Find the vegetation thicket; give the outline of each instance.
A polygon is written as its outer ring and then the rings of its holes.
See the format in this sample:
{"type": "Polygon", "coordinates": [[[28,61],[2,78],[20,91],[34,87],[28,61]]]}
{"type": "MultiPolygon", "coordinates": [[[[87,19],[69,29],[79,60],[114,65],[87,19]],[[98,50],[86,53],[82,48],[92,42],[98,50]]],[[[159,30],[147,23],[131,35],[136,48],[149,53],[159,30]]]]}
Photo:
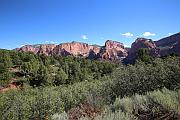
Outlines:
{"type": "MultiPolygon", "coordinates": [[[[180,56],[168,56],[161,58],[154,58],[150,57],[148,51],[143,49],[138,52],[138,59],[134,65],[128,65],[116,64],[108,62],[71,57],[62,57],[54,56],[36,55],[32,53],[27,53],[4,50],[0,50],[0,85],[3,86],[7,85],[11,81],[23,81],[23,90],[10,90],[0,94],[0,119],[5,120],[14,120],[45,119],[47,118],[57,120],[65,120],[71,117],[70,111],[80,105],[82,109],[82,103],[88,103],[94,108],[98,108],[103,111],[93,116],[95,120],[112,120],[155,119],[170,117],[173,119],[178,119],[180,112],[180,56]]],[[[78,119],[92,119],[92,117],[83,113],[78,119]]]]}

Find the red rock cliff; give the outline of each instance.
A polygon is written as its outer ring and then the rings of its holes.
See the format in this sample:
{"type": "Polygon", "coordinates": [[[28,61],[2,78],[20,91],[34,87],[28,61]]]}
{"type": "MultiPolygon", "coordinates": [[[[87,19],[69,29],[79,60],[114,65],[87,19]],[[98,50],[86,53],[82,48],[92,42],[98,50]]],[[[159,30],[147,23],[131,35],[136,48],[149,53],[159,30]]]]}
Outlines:
{"type": "Polygon", "coordinates": [[[180,53],[180,32],[178,33],[177,33],[173,35],[163,38],[157,41],[155,41],[156,46],[160,49],[160,55],[163,56],[168,55],[174,53],[180,53]]]}
{"type": "Polygon", "coordinates": [[[68,55],[85,57],[92,58],[99,58],[112,60],[121,59],[127,56],[127,51],[122,43],[110,40],[107,40],[105,43],[105,45],[101,47],[97,45],[89,45],[85,43],[78,42],[64,43],[58,45],[50,44],[31,45],[26,45],[20,48],[16,49],[18,51],[28,52],[28,51],[32,52],[36,54],[54,55],[59,55],[66,56],[68,55]]]}
{"type": "Polygon", "coordinates": [[[70,43],[65,43],[58,45],[54,48],[53,53],[55,55],[69,55],[78,56],[82,56],[86,57],[88,56],[90,51],[94,51],[96,54],[99,53],[100,49],[100,47],[98,46],[89,45],[85,43],[76,42],[72,42],[70,43]]]}
{"type": "Polygon", "coordinates": [[[134,60],[138,57],[137,56],[138,50],[142,48],[147,48],[149,51],[151,56],[155,56],[154,57],[159,55],[159,50],[156,46],[156,45],[151,39],[141,38],[137,38],[135,42],[133,44],[132,42],[131,48],[128,53],[128,57],[127,55],[126,62],[130,63],[135,61],[134,60]]]}
{"type": "Polygon", "coordinates": [[[26,45],[18,49],[16,49],[17,51],[26,52],[32,52],[36,54],[42,54],[51,55],[53,50],[56,46],[55,44],[40,44],[38,45],[26,45]]]}
{"type": "Polygon", "coordinates": [[[110,40],[107,40],[105,43],[104,49],[102,53],[102,58],[104,59],[108,59],[112,60],[121,59],[127,56],[127,50],[125,49],[123,44],[122,43],[110,40]]]}

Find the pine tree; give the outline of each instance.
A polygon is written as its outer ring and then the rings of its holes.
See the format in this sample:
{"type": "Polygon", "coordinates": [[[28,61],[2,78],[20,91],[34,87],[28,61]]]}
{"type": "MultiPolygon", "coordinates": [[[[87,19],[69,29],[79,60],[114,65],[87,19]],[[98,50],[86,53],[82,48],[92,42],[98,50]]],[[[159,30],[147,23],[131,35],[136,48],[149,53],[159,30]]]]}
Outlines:
{"type": "Polygon", "coordinates": [[[64,72],[62,68],[60,68],[56,74],[55,77],[55,82],[54,80],[55,85],[66,84],[67,81],[66,80],[68,79],[68,75],[64,72]]]}
{"type": "Polygon", "coordinates": [[[138,50],[138,60],[142,61],[143,62],[147,63],[151,62],[151,58],[152,59],[150,55],[149,54],[149,50],[144,48],[142,48],[138,50]]]}

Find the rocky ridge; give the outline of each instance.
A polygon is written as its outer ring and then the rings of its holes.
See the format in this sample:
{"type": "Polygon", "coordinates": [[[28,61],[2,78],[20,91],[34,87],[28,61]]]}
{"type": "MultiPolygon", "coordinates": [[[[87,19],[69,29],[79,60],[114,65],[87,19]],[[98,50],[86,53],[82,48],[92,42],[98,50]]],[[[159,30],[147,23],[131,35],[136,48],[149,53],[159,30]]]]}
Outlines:
{"type": "Polygon", "coordinates": [[[71,55],[71,56],[88,58],[91,59],[102,59],[114,61],[117,60],[123,60],[123,59],[128,63],[135,60],[137,57],[137,53],[139,49],[144,48],[148,49],[150,53],[151,56],[156,57],[168,55],[174,53],[180,53],[180,32],[173,35],[164,38],[157,41],[154,41],[150,39],[144,38],[138,38],[132,43],[131,48],[125,48],[123,44],[124,43],[116,42],[118,41],[107,40],[104,45],[105,46],[91,45],[84,43],[79,42],[63,43],[58,45],[52,44],[48,44],[30,45],[26,45],[20,48],[14,49],[17,51],[24,52],[28,52],[28,51],[32,52],[36,54],[44,54],[50,56],[54,55],[65,56],[71,55]]]}
{"type": "Polygon", "coordinates": [[[138,38],[134,41],[136,42],[133,42],[129,51],[128,54],[127,58],[125,60],[126,63],[134,63],[136,58],[137,58],[138,52],[139,49],[144,48],[148,49],[151,56],[156,57],[160,56],[159,55],[159,50],[156,45],[151,39],[142,38],[138,38]]]}
{"type": "Polygon", "coordinates": [[[122,58],[127,56],[127,51],[122,43],[110,40],[107,40],[104,46],[92,45],[86,44],[88,43],[74,42],[74,41],[70,43],[64,43],[57,45],[53,44],[49,44],[31,45],[26,45],[20,48],[15,49],[16,51],[23,52],[32,52],[36,54],[43,54],[51,56],[53,55],[66,56],[70,55],[72,56],[79,57],[77,56],[88,58],[94,59],[93,58],[101,59],[105,59],[114,60],[122,58]]]}

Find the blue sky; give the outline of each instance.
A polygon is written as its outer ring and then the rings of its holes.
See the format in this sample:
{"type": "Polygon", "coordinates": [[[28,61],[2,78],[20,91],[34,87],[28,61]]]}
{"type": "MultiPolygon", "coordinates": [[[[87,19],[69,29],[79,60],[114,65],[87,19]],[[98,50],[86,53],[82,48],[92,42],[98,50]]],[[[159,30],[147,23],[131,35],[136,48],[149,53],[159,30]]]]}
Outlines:
{"type": "Polygon", "coordinates": [[[86,42],[90,44],[94,44],[103,45],[106,40],[109,39],[115,40],[123,43],[128,46],[138,37],[145,37],[157,40],[168,35],[169,34],[173,34],[180,31],[180,0],[0,0],[0,48],[12,49],[20,46],[26,44],[53,43],[59,44],[59,43],[75,41],[86,42]]]}

